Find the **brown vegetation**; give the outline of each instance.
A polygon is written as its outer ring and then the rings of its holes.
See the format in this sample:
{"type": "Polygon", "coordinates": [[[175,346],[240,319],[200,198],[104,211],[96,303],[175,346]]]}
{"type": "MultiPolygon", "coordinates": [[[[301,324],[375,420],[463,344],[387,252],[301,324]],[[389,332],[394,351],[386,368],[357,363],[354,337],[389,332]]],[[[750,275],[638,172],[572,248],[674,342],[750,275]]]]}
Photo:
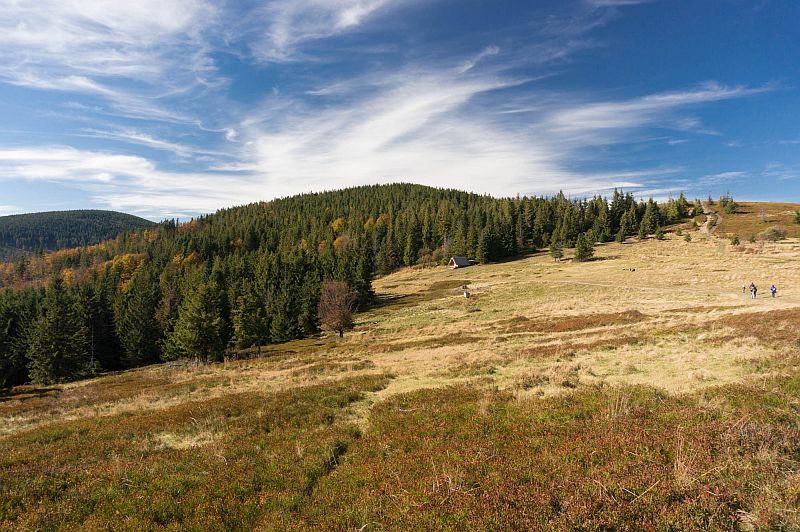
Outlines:
{"type": "Polygon", "coordinates": [[[598,261],[555,264],[544,252],[515,262],[471,268],[469,282],[448,269],[407,269],[374,282],[383,305],[356,316],[355,330],[343,340],[321,337],[245,351],[221,364],[157,366],[51,388],[21,387],[0,399],[0,529],[108,528],[389,530],[394,529],[797,529],[800,505],[797,413],[800,402],[800,332],[798,253],[790,241],[772,253],[743,254],[706,237],[688,244],[672,234],[663,242],[597,246],[598,261]],[[779,297],[747,300],[740,287],[752,281],[764,288],[776,282],[779,297]],[[475,297],[464,299],[459,290],[466,283],[475,297]]]}
{"type": "Polygon", "coordinates": [[[739,211],[734,214],[724,216],[718,228],[718,235],[727,237],[736,234],[744,241],[752,235],[756,235],[764,231],[769,227],[778,225],[787,230],[787,236],[793,238],[800,238],[800,225],[794,224],[795,212],[800,210],[800,204],[794,203],[741,203],[739,211]]]}
{"type": "Polygon", "coordinates": [[[344,331],[353,327],[353,315],[357,298],[357,294],[349,288],[347,284],[341,281],[326,280],[323,284],[320,296],[319,307],[319,319],[323,326],[331,330],[338,332],[340,338],[344,336],[344,331]]]}

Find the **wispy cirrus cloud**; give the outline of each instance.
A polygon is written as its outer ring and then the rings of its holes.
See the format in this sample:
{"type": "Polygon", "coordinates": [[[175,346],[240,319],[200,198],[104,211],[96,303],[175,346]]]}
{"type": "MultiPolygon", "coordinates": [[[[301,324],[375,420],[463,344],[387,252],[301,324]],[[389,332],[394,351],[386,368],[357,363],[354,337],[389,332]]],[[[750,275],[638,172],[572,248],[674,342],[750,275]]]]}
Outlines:
{"type": "MultiPolygon", "coordinates": [[[[80,135],[97,138],[118,141],[146,147],[151,149],[169,152],[179,157],[184,158],[207,155],[217,157],[227,157],[231,154],[215,150],[212,150],[191,144],[174,142],[153,136],[153,135],[132,129],[126,129],[111,131],[87,128],[80,135]]],[[[236,132],[232,131],[228,134],[231,140],[235,139],[236,132]]]]}
{"type": "Polygon", "coordinates": [[[253,179],[224,173],[180,171],[165,171],[151,160],[139,156],[83,150],[62,146],[42,146],[7,149],[0,149],[0,181],[23,180],[31,182],[51,182],[87,190],[95,200],[113,208],[144,215],[154,219],[165,217],[187,217],[203,212],[210,212],[226,205],[243,203],[248,194],[254,194],[253,179]]]}
{"type": "Polygon", "coordinates": [[[769,162],[761,173],[763,177],[785,181],[783,180],[797,179],[800,175],[800,171],[797,167],[778,162],[769,162]]]}
{"type": "Polygon", "coordinates": [[[284,62],[297,60],[306,56],[302,54],[300,48],[307,43],[353,31],[368,20],[379,15],[388,13],[422,1],[420,0],[272,0],[264,3],[254,14],[254,20],[259,27],[266,25],[261,38],[254,41],[250,47],[257,58],[264,61],[284,62]]]}
{"type": "Polygon", "coordinates": [[[630,6],[651,3],[657,0],[585,0],[590,5],[596,7],[619,7],[630,6]]]}
{"type": "Polygon", "coordinates": [[[205,32],[215,24],[218,9],[206,1],[179,0],[168,2],[145,0],[135,2],[58,0],[43,0],[35,2],[3,2],[0,12],[0,82],[33,89],[73,93],[98,98],[110,106],[109,110],[128,117],[188,122],[188,117],[167,103],[170,97],[188,94],[210,84],[223,84],[207,55],[208,47],[205,32]]]}
{"type": "Polygon", "coordinates": [[[698,105],[751,96],[772,90],[770,86],[760,87],[726,86],[713,82],[708,82],[692,90],[659,93],[622,101],[602,101],[568,107],[554,113],[550,120],[555,131],[566,133],[584,132],[594,134],[610,131],[629,130],[656,124],[662,127],[676,127],[683,130],[700,130],[700,122],[693,117],[676,117],[670,113],[680,109],[698,105]]]}
{"type": "MultiPolygon", "coordinates": [[[[572,163],[598,145],[621,143],[652,128],[669,128],[682,109],[707,103],[751,96],[766,90],[762,88],[728,87],[711,82],[687,91],[664,92],[622,101],[580,101],[574,96],[559,100],[542,93],[543,105],[519,111],[520,118],[511,122],[498,118],[509,111],[480,103],[501,99],[517,110],[527,102],[515,102],[514,88],[529,81],[507,76],[497,70],[452,69],[374,74],[337,87],[335,92],[324,90],[313,93],[324,97],[335,93],[336,99],[350,103],[321,111],[316,106],[305,109],[302,102],[285,103],[273,114],[267,113],[246,132],[251,141],[247,155],[269,185],[286,194],[294,192],[292,183],[303,182],[317,189],[370,183],[408,180],[434,185],[453,185],[477,192],[504,195],[519,193],[552,193],[561,189],[574,193],[588,193],[618,187],[642,187],[642,179],[670,173],[662,168],[595,172],[577,171],[572,163]],[[355,93],[371,95],[366,98],[355,98],[355,93]]],[[[531,89],[521,99],[530,100],[531,89]]]]}
{"type": "Polygon", "coordinates": [[[377,38],[336,56],[325,45],[351,33],[377,33],[405,11],[432,5],[421,0],[267,0],[257,5],[198,1],[91,2],[43,0],[39,2],[9,2],[0,13],[0,82],[38,91],[68,94],[60,110],[81,116],[65,138],[80,137],[80,148],[51,144],[0,149],[0,179],[58,183],[87,191],[95,202],[153,217],[192,215],[231,205],[307,191],[381,182],[410,181],[500,195],[556,193],[589,194],[619,187],[648,191],[668,190],[657,181],[680,173],[676,166],[609,156],[609,152],[631,143],[669,135],[655,130],[668,129],[683,132],[682,136],[717,133],[693,114],[717,102],[755,96],[772,88],[708,83],[683,89],[607,98],[587,90],[545,90],[542,85],[569,67],[577,55],[601,46],[594,33],[619,17],[623,7],[646,2],[631,0],[579,0],[562,14],[524,22],[524,36],[472,35],[453,50],[433,46],[411,54],[377,38]],[[369,56],[369,65],[351,69],[321,63],[346,61],[369,56]],[[242,66],[244,73],[232,89],[225,61],[242,66]],[[89,141],[104,141],[102,147],[85,148],[89,141]]]}
{"type": "MultiPolygon", "coordinates": [[[[647,185],[654,179],[677,174],[682,169],[657,167],[586,171],[574,168],[575,159],[593,159],[589,152],[600,144],[620,143],[651,128],[668,127],[676,112],[690,105],[757,94],[759,89],[707,86],[688,91],[656,94],[628,101],[552,101],[512,122],[502,119],[503,111],[485,103],[504,93],[504,100],[515,100],[513,90],[529,82],[491,69],[484,71],[455,68],[370,74],[332,93],[320,90],[322,100],[333,98],[339,105],[309,104],[305,97],[287,98],[242,121],[240,150],[225,163],[216,162],[203,171],[166,171],[145,157],[53,147],[0,150],[0,176],[59,182],[88,189],[94,198],[116,208],[156,217],[190,215],[265,197],[283,196],[305,191],[387,182],[410,181],[437,186],[448,186],[497,195],[555,193],[559,190],[577,195],[623,188],[643,191],[664,189],[647,185]],[[624,108],[637,116],[620,120],[607,114],[624,108]]],[[[135,131],[91,131],[187,156],[193,148],[165,141],[135,131]]],[[[703,178],[703,184],[739,177],[739,173],[731,172],[703,178]]]]}
{"type": "Polygon", "coordinates": [[[697,181],[700,186],[727,185],[732,183],[746,176],[746,172],[740,171],[729,171],[727,172],[723,172],[701,176],[697,181]]]}

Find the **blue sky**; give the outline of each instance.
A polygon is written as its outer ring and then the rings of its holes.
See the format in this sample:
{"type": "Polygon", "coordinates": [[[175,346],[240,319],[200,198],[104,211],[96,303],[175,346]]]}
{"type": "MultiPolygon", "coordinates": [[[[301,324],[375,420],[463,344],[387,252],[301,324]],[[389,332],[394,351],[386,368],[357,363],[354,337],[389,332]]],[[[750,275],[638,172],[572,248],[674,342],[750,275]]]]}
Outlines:
{"type": "Polygon", "coordinates": [[[229,206],[310,191],[401,181],[451,187],[499,196],[564,192],[579,197],[622,187],[644,197],[663,198],[684,190],[691,198],[730,191],[738,199],[795,201],[800,191],[800,3],[793,0],[523,0],[266,0],[261,2],[168,0],[0,0],[0,214],[74,208],[109,208],[155,218],[192,216],[229,206]]]}

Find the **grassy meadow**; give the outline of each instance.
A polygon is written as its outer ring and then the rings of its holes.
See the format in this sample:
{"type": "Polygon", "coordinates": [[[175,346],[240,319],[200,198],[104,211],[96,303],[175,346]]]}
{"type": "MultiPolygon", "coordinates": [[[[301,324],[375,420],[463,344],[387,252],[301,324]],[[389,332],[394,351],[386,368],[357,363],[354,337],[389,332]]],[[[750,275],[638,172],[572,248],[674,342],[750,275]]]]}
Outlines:
{"type": "MultiPolygon", "coordinates": [[[[734,246],[693,230],[691,243],[671,232],[664,241],[598,245],[592,262],[555,261],[543,252],[509,262],[450,271],[444,268],[407,269],[374,281],[380,304],[357,316],[356,328],[341,340],[334,335],[277,345],[214,366],[160,365],[60,386],[18,388],[0,398],[0,529],[299,529],[344,530],[502,529],[744,530],[800,528],[800,267],[800,240],[734,246]],[[741,289],[752,281],[760,287],[758,300],[749,300],[741,289]],[[768,287],[778,286],[778,298],[769,298],[768,287]],[[472,297],[464,298],[460,286],[467,285],[472,297]]],[[[751,222],[736,215],[723,218],[718,232],[738,231],[751,222]]]]}

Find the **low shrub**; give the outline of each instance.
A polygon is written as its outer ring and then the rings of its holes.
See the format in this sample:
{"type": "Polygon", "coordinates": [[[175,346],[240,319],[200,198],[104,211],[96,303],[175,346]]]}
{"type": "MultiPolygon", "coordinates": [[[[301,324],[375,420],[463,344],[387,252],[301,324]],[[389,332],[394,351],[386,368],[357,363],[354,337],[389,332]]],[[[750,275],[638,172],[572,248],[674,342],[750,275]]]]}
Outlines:
{"type": "Polygon", "coordinates": [[[758,239],[764,241],[779,241],[785,239],[787,235],[787,230],[784,228],[779,226],[775,226],[769,228],[762,232],[758,234],[758,239]]]}

